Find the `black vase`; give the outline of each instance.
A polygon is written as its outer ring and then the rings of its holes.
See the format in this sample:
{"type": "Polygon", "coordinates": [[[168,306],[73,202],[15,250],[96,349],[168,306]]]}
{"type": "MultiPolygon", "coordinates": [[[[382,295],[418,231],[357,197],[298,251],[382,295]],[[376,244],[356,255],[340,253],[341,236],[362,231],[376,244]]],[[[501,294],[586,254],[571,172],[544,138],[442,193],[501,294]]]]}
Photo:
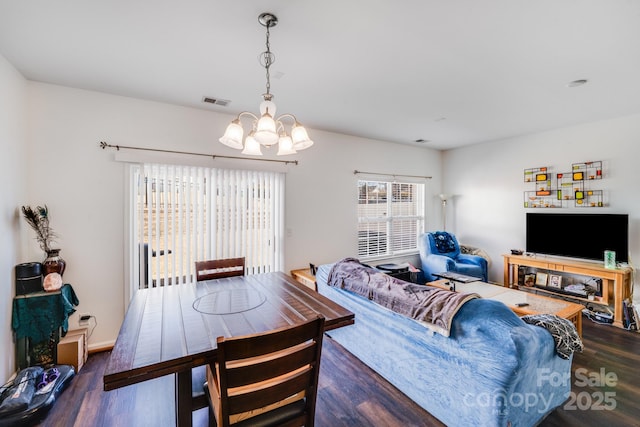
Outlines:
{"type": "Polygon", "coordinates": [[[47,256],[42,264],[44,276],[45,276],[51,273],[58,273],[62,276],[65,270],[66,266],[66,262],[59,256],[60,249],[52,249],[47,252],[47,256]]]}

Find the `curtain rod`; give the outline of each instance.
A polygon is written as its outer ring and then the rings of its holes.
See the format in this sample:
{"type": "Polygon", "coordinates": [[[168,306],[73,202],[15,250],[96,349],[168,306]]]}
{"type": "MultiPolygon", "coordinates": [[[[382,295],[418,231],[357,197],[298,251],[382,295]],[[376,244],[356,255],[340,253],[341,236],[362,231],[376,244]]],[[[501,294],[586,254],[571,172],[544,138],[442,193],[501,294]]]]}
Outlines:
{"type": "Polygon", "coordinates": [[[136,150],[157,152],[198,156],[210,157],[215,160],[217,158],[247,160],[255,161],[272,162],[299,165],[299,160],[285,160],[267,159],[220,155],[199,153],[180,151],[158,149],[126,146],[109,144],[101,140],[100,146],[103,150],[107,148],[114,148],[118,151],[122,149],[136,150]]]}
{"type": "Polygon", "coordinates": [[[354,170],[354,175],[361,174],[377,175],[382,176],[403,177],[415,178],[432,179],[432,178],[433,177],[429,176],[409,175],[397,174],[379,173],[373,172],[367,172],[356,170],[354,170]]]}

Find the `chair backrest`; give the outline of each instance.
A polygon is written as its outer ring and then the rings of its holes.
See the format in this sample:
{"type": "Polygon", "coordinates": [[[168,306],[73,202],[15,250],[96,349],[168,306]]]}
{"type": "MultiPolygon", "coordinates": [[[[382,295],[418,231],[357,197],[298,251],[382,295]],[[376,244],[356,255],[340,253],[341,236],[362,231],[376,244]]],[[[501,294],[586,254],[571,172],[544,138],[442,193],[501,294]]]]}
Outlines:
{"type": "Polygon", "coordinates": [[[263,333],[229,338],[217,337],[217,363],[207,366],[207,377],[209,392],[218,426],[227,426],[240,420],[255,416],[258,421],[265,422],[265,418],[278,424],[313,426],[324,325],[324,317],[320,315],[309,321],[263,333]]]}
{"type": "Polygon", "coordinates": [[[455,235],[452,234],[445,231],[427,232],[428,239],[427,252],[434,254],[443,255],[453,259],[457,258],[460,253],[460,247],[455,235]]]}
{"type": "Polygon", "coordinates": [[[196,276],[196,280],[199,281],[236,276],[244,276],[245,272],[245,260],[244,256],[239,258],[233,258],[202,261],[195,261],[196,276]]]}

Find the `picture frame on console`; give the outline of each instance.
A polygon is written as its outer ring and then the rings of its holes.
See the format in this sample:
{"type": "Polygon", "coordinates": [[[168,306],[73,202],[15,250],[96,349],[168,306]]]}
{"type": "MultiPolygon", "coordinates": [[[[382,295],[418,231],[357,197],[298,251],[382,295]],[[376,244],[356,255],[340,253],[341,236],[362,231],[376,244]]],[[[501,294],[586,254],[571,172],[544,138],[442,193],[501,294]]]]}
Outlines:
{"type": "Polygon", "coordinates": [[[524,279],[524,285],[528,287],[533,287],[536,281],[536,274],[525,274],[524,279]]]}
{"type": "Polygon", "coordinates": [[[548,286],[551,287],[560,289],[561,287],[562,280],[562,276],[553,274],[552,273],[549,277],[549,282],[548,286]]]}
{"type": "Polygon", "coordinates": [[[536,278],[535,285],[540,286],[547,286],[548,274],[546,273],[545,273],[540,272],[536,273],[536,278]]]}

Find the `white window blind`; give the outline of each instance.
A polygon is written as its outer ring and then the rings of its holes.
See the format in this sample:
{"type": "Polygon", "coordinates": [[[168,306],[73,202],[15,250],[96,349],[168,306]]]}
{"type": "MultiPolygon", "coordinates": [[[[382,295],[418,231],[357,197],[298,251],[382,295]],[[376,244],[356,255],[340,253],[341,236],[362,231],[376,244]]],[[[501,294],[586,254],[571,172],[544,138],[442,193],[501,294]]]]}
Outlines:
{"type": "Polygon", "coordinates": [[[358,185],[358,256],[363,258],[385,256],[414,252],[418,250],[417,243],[418,236],[424,231],[424,184],[359,180],[358,185]]]}
{"type": "Polygon", "coordinates": [[[132,250],[134,277],[139,279],[139,288],[187,283],[195,281],[195,261],[245,256],[246,274],[251,274],[282,270],[283,260],[284,177],[282,173],[154,164],[134,165],[131,187],[132,244],[139,250],[132,250]]]}

